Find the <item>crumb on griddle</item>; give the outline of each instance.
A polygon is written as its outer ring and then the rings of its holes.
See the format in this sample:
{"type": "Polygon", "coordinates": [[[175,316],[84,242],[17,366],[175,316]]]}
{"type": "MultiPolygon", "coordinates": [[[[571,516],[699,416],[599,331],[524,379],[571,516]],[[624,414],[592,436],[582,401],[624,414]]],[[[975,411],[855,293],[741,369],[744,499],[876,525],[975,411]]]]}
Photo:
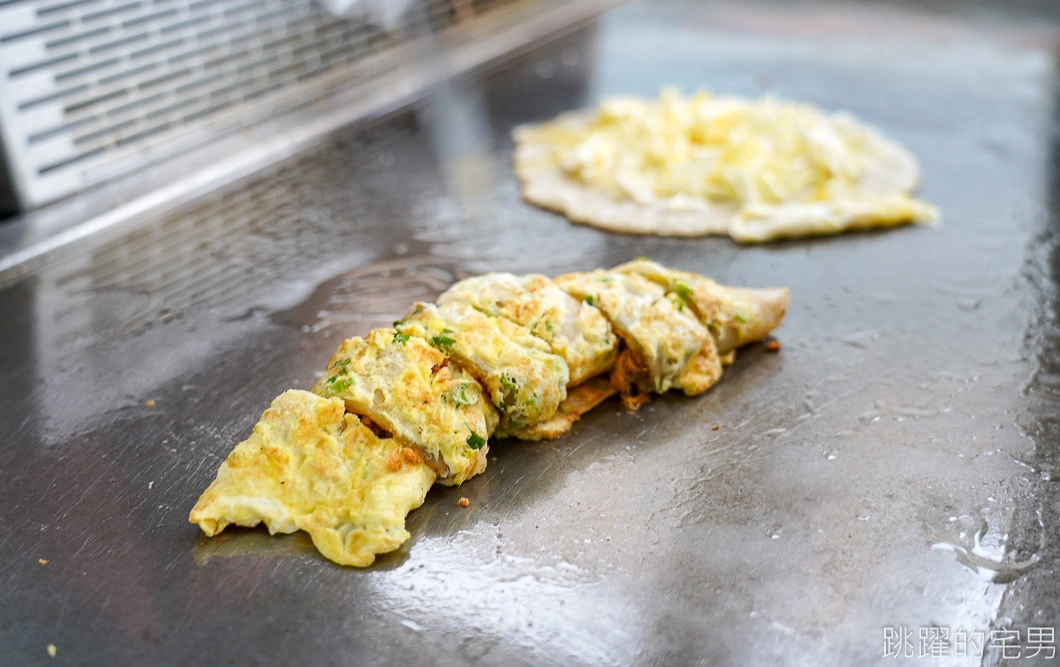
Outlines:
{"type": "Polygon", "coordinates": [[[469,506],[470,504],[470,500],[466,497],[461,497],[458,501],[458,505],[465,508],[469,506]]]}
{"type": "Polygon", "coordinates": [[[772,340],[767,343],[765,347],[767,351],[772,352],[776,352],[780,351],[781,347],[781,343],[776,340],[772,340]]]}
{"type": "Polygon", "coordinates": [[[626,409],[632,412],[637,411],[642,406],[650,401],[650,396],[651,395],[644,393],[634,395],[622,394],[620,398],[623,405],[626,409]]]}
{"type": "Polygon", "coordinates": [[[720,425],[719,424],[715,424],[712,426],[712,430],[715,431],[719,430],[720,429],[720,425]]]}
{"type": "Polygon", "coordinates": [[[55,658],[57,654],[57,647],[53,644],[48,644],[46,648],[47,653],[51,658],[55,658]]]}
{"type": "Polygon", "coordinates": [[[153,399],[149,399],[144,402],[145,407],[149,407],[150,408],[155,407],[156,403],[157,402],[153,399]]]}
{"type": "Polygon", "coordinates": [[[39,558],[38,561],[39,564],[43,566],[48,564],[49,561],[46,559],[39,558]]]}

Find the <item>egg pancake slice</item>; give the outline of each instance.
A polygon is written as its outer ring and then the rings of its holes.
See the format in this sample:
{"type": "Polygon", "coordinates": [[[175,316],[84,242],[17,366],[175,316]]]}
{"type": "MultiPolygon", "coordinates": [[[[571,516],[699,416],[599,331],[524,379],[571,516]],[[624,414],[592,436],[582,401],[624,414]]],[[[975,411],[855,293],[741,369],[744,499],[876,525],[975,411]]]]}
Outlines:
{"type": "Polygon", "coordinates": [[[569,390],[567,397],[560,405],[556,413],[551,419],[534,425],[512,430],[507,435],[523,440],[536,441],[553,439],[569,431],[578,419],[604,401],[618,392],[605,377],[597,376],[569,390]]]}
{"type": "Polygon", "coordinates": [[[709,333],[684,304],[667,296],[662,287],[638,275],[629,275],[612,271],[599,270],[590,272],[568,274],[557,278],[556,283],[571,295],[601,309],[633,355],[624,366],[624,377],[636,378],[641,391],[663,393],[675,386],[692,395],[703,392],[720,376],[721,366],[709,333]]]}
{"type": "Polygon", "coordinates": [[[388,328],[372,330],[364,339],[358,337],[345,340],[328,364],[326,374],[312,390],[321,396],[342,398],[350,412],[366,416],[400,441],[419,450],[438,473],[440,484],[457,485],[486,468],[487,441],[498,424],[497,412],[484,397],[480,385],[469,375],[423,339],[388,328]]]}
{"type": "Polygon", "coordinates": [[[530,334],[529,330],[504,318],[489,317],[465,303],[453,301],[440,307],[423,303],[417,304],[412,313],[395,325],[403,334],[429,341],[480,381],[502,414],[501,430],[514,429],[551,419],[565,396],[570,370],[561,357],[552,353],[547,343],[530,334]]]}
{"type": "Polygon", "coordinates": [[[542,275],[516,276],[510,273],[490,273],[458,282],[439,297],[438,302],[441,306],[451,302],[465,303],[490,316],[503,317],[527,328],[532,334],[548,343],[552,351],[567,362],[570,374],[568,386],[574,386],[606,371],[613,360],[618,341],[606,319],[596,308],[573,298],[561,289],[550,279],[542,275]]]}
{"type": "Polygon", "coordinates": [[[256,425],[250,437],[236,446],[220,467],[215,480],[202,495],[190,514],[190,522],[198,524],[207,536],[214,536],[229,525],[254,526],[263,522],[272,534],[306,530],[323,556],[341,565],[368,566],[378,554],[395,550],[411,536],[404,528],[407,513],[421,505],[437,474],[417,451],[392,439],[380,439],[354,416],[346,414],[342,400],[323,398],[307,391],[289,390],[275,399],[256,425]]]}
{"type": "Polygon", "coordinates": [[[740,288],[721,285],[708,278],[694,273],[670,269],[650,260],[640,259],[615,267],[614,271],[626,274],[643,276],[666,289],[668,293],[686,303],[715,338],[719,354],[724,355],[743,345],[763,339],[780,324],[788,308],[790,290],[786,288],[740,288]]]}

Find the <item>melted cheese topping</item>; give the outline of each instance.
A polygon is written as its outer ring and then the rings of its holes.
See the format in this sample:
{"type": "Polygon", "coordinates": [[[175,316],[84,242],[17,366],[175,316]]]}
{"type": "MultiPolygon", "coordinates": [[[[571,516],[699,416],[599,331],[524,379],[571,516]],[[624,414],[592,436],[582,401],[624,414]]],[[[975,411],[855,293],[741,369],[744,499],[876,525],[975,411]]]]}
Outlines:
{"type": "Polygon", "coordinates": [[[642,201],[675,197],[739,203],[779,203],[795,200],[827,200],[849,192],[863,175],[863,160],[872,144],[863,130],[844,115],[827,116],[811,106],[768,99],[753,101],[732,97],[716,97],[702,90],[688,97],[668,88],[657,101],[624,96],[604,100],[592,118],[582,126],[566,125],[541,127],[542,138],[556,146],[552,157],[568,175],[595,187],[642,201]]]}
{"type": "MultiPolygon", "coordinates": [[[[546,179],[532,189],[545,204],[575,215],[566,196],[539,197],[550,169],[615,201],[630,201],[656,208],[661,221],[666,212],[696,212],[729,220],[729,233],[739,242],[760,242],[780,238],[823,234],[936,220],[936,208],[909,195],[919,178],[915,159],[905,150],[844,113],[826,114],[811,106],[767,98],[760,100],[714,96],[704,90],[688,96],[666,89],[657,100],[617,97],[604,100],[595,111],[566,114],[549,123],[517,128],[517,171],[524,180],[546,179]]],[[[641,217],[628,221],[617,210],[610,215],[577,207],[577,219],[611,228],[622,218],[627,231],[652,231],[641,217]]]]}

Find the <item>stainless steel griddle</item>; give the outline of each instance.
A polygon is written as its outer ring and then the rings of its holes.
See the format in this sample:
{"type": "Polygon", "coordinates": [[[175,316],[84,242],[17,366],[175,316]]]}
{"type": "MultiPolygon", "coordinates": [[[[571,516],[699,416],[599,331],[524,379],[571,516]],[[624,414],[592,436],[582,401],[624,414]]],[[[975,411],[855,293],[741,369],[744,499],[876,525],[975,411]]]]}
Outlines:
{"type": "MultiPolygon", "coordinates": [[[[483,134],[457,151],[440,139],[438,105],[427,98],[345,129],[285,161],[99,240],[93,238],[0,287],[0,662],[7,664],[871,664],[883,661],[887,633],[928,627],[981,632],[1059,626],[1060,368],[1056,41],[1059,31],[1047,8],[1007,13],[866,3],[794,4],[664,2],[632,5],[454,81],[455,97],[483,122],[483,134]],[[792,285],[793,296],[778,355],[751,346],[709,394],[697,400],[667,395],[632,415],[609,402],[553,443],[495,442],[486,473],[458,489],[436,489],[410,518],[411,542],[366,570],[340,568],[319,557],[304,534],[272,538],[262,530],[232,530],[208,540],[186,518],[228,452],[281,390],[308,386],[341,339],[389,323],[417,299],[429,300],[460,277],[492,270],[556,273],[612,265],[642,254],[740,286],[792,285]],[[614,235],[579,226],[521,203],[509,167],[511,128],[620,92],[653,95],[663,83],[750,95],[769,92],[853,112],[909,146],[923,161],[924,195],[945,213],[941,226],[747,248],[716,238],[685,240],[614,235]]],[[[982,662],[1002,664],[999,651],[987,648],[982,662]]]]}

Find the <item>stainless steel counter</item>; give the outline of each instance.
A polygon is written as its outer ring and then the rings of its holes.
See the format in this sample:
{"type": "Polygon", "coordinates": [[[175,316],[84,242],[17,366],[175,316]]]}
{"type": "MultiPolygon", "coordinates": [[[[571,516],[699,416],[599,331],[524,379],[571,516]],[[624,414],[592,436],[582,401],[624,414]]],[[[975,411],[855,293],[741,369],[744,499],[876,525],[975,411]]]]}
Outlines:
{"type": "MultiPolygon", "coordinates": [[[[104,242],[90,243],[0,288],[0,660],[6,664],[870,664],[884,661],[885,638],[905,627],[917,665],[918,629],[1020,630],[1027,655],[1027,629],[1059,626],[1060,462],[1060,271],[1056,23],[1032,11],[1010,17],[858,4],[667,3],[631,5],[404,111],[349,127],[310,151],[104,242]],[[496,442],[485,474],[458,489],[436,489],[410,518],[411,542],[364,571],[337,567],[318,556],[308,538],[237,529],[206,540],[186,516],[223,458],[279,392],[308,385],[341,339],[390,322],[416,299],[430,299],[459,276],[491,270],[551,273],[610,265],[643,254],[738,285],[792,285],[794,305],[778,335],[784,350],[746,349],[718,386],[700,399],[665,396],[633,415],[607,403],[554,443],[496,442]],[[683,240],[619,236],[585,228],[520,203],[508,166],[511,127],[619,92],[653,94],[664,83],[751,95],[767,92],[852,111],[908,145],[922,160],[925,196],[945,213],[941,226],[747,248],[722,239],[683,240]]],[[[987,647],[985,662],[1000,662],[1001,651],[987,647]]]]}

